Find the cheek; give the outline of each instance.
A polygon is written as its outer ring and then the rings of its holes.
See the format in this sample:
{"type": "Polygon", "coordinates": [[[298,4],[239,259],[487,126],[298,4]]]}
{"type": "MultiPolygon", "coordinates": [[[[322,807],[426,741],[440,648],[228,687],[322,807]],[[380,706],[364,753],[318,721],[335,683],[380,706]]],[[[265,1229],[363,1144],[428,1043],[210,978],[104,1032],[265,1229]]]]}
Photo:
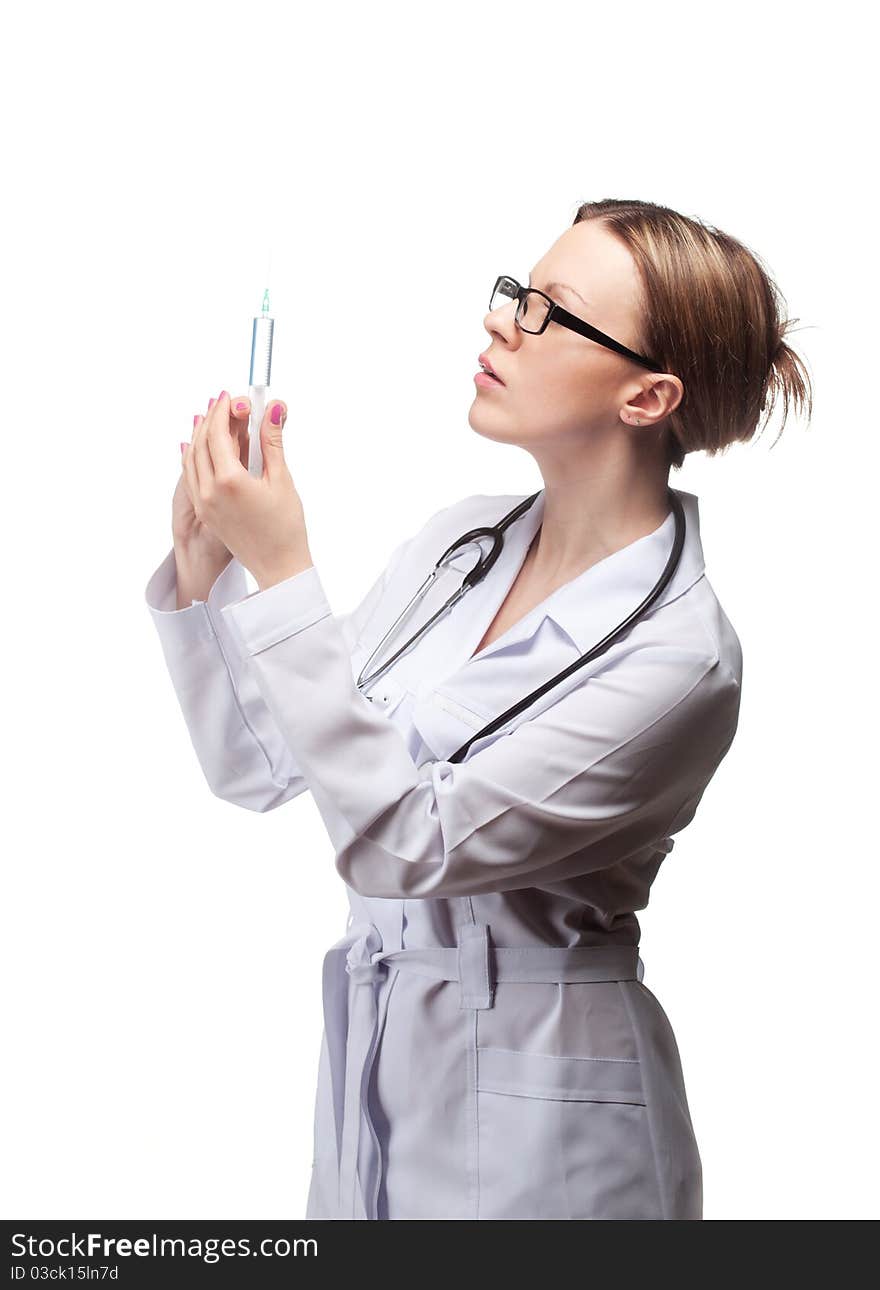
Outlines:
{"type": "Polygon", "coordinates": [[[574,431],[579,434],[593,424],[603,425],[614,415],[619,389],[619,382],[603,361],[585,362],[581,359],[579,363],[559,363],[543,365],[543,370],[537,373],[528,395],[527,414],[530,425],[553,429],[558,432],[574,431]]]}
{"type": "Polygon", "coordinates": [[[599,362],[584,362],[582,355],[579,362],[556,363],[548,366],[548,370],[542,375],[541,386],[547,398],[558,407],[583,410],[586,405],[596,402],[604,402],[610,390],[610,379],[605,365],[599,362]]]}

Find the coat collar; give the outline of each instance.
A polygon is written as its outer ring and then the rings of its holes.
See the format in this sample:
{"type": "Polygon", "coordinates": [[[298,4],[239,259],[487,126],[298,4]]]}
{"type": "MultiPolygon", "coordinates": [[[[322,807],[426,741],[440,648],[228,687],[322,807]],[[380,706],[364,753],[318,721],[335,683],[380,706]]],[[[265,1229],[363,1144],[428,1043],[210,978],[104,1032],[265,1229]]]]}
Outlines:
{"type": "MultiPolygon", "coordinates": [[[[664,568],[674,540],[675,518],[671,510],[662,524],[651,533],[614,552],[556,590],[521,621],[472,660],[474,664],[497,650],[533,636],[548,616],[584,654],[618,624],[649,594],[664,568]]],[[[543,520],[545,495],[542,489],[532,506],[505,531],[505,546],[499,561],[475,593],[494,581],[493,594],[485,596],[486,609],[491,611],[472,647],[477,645],[505,597],[543,520]]],[[[700,531],[698,496],[673,488],[684,509],[686,521],[685,541],[677,568],[658,600],[651,606],[651,614],[684,593],[703,575],[705,566],[700,531]]],[[[499,499],[496,513],[481,522],[494,524],[526,496],[499,499]]],[[[463,574],[476,564],[473,548],[449,563],[463,574]]]]}
{"type": "MultiPolygon", "coordinates": [[[[445,758],[494,718],[588,652],[632,612],[652,590],[664,568],[674,540],[675,520],[672,511],[656,530],[603,559],[558,589],[488,647],[471,657],[511,587],[544,515],[543,490],[529,509],[508,527],[500,556],[485,579],[427,633],[417,647],[396,666],[392,679],[381,687],[393,707],[408,689],[415,698],[409,719],[434,757],[445,758]]],[[[685,540],[677,569],[646,618],[687,591],[704,573],[697,496],[674,489],[684,509],[686,524],[685,540]]],[[[494,524],[530,495],[475,498],[472,513],[456,517],[463,529],[494,524]]],[[[449,575],[439,580],[421,621],[425,621],[476,563],[475,549],[469,546],[447,563],[449,575]]],[[[515,720],[516,724],[535,715],[608,662],[601,656],[550,691],[515,720]]],[[[474,742],[468,756],[485,746],[483,739],[474,742]]],[[[484,737],[488,742],[509,730],[505,726],[501,732],[484,737]]]]}

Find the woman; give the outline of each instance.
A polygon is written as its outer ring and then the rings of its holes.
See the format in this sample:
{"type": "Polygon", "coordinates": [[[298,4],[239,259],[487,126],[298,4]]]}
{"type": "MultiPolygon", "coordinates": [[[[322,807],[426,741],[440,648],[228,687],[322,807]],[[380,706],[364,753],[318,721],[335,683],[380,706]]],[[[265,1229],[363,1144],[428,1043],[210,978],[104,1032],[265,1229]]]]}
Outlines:
{"type": "Polygon", "coordinates": [[[440,609],[478,559],[473,544],[455,554],[400,632],[371,658],[447,547],[473,527],[494,524],[529,497],[471,495],[442,510],[398,549],[355,613],[334,617],[310,555],[301,507],[269,412],[261,429],[265,475],[258,481],[245,470],[247,401],[221,396],[196,423],[174,502],[173,549],[151,577],[146,595],[197,756],[214,794],[251,810],[267,811],[310,789],[326,825],[351,905],[349,927],[324,960],[324,1022],[315,1115],[315,1151],[307,1218],[702,1218],[701,1168],[675,1038],[660,1003],[642,982],[638,918],[653,879],[733,740],[738,721],[742,660],[739,642],[705,575],[696,496],[668,489],[668,471],[693,450],[715,453],[752,436],[769,395],[805,399],[809,385],[785,340],[774,286],[754,256],[735,239],[665,208],[632,200],[589,203],[533,270],[530,288],[499,278],[487,318],[487,362],[501,382],[479,375],[469,423],[482,436],[523,447],[535,457],[544,486],[505,531],[504,550],[481,581],[404,651],[401,646],[440,609]],[[663,574],[676,534],[676,498],[687,522],[676,570],[646,612],[608,647],[489,734],[484,727],[593,649],[644,600],[663,574]],[[260,590],[248,596],[242,569],[251,570],[260,590]]]}

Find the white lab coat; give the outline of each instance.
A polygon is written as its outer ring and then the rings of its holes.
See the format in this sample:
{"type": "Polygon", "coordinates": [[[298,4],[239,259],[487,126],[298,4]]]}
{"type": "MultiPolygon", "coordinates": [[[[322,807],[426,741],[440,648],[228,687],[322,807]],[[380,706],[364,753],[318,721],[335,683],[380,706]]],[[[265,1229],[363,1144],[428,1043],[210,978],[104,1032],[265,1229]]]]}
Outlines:
{"type": "MultiPolygon", "coordinates": [[[[649,613],[606,653],[570,676],[501,730],[474,743],[460,765],[446,760],[477,730],[586,652],[640,604],[660,576],[673,542],[674,517],[563,585],[478,655],[471,657],[512,584],[543,515],[544,493],[506,532],[503,553],[488,575],[364,696],[354,683],[363,663],[446,548],[464,531],[501,519],[523,497],[472,495],[439,512],[397,550],[354,614],[334,617],[315,567],[249,596],[240,563],[233,559],[203,601],[177,611],[173,550],[149,579],[146,597],[196,754],[213,794],[255,812],[273,809],[309,789],[325,823],[351,906],[346,934],[326,953],[323,974],[324,1020],[315,1111],[314,1160],[305,1217],[379,1219],[702,1218],[702,1171],[673,1030],[660,1004],[642,981],[637,910],[646,907],[650,884],[735,736],[743,659],[738,639],[705,575],[696,495],[676,490],[686,512],[687,536],[677,571],[649,613]]],[[[472,547],[443,575],[372,671],[445,601],[477,559],[472,547]]]]}

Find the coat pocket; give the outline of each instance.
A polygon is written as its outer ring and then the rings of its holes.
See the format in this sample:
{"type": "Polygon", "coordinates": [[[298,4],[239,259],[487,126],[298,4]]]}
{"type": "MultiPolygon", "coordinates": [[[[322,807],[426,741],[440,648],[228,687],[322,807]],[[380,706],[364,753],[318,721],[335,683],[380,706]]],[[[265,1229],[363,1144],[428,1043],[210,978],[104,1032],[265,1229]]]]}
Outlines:
{"type": "Polygon", "coordinates": [[[487,1219],[653,1219],[663,1217],[639,1060],[559,1056],[493,1047],[478,1047],[476,1088],[478,1132],[479,1217],[487,1219]]]}

